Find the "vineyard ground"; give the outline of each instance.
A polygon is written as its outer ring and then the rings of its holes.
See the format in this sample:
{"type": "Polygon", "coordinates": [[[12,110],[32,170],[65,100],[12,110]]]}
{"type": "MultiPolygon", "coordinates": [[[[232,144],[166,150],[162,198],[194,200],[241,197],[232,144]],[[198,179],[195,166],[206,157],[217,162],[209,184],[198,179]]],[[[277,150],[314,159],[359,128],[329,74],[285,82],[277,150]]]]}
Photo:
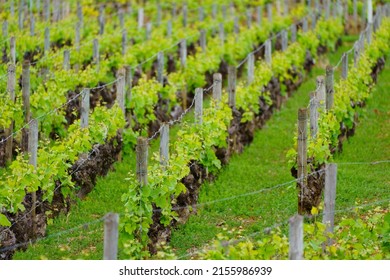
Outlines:
{"type": "MultiPolygon", "coordinates": [[[[277,112],[263,129],[257,133],[253,143],[240,156],[234,156],[228,166],[224,168],[215,182],[204,184],[199,201],[204,202],[248,192],[272,186],[292,179],[287,168],[285,153],[292,145],[291,140],[294,133],[297,109],[308,102],[308,93],[315,88],[313,77],[321,74],[326,62],[320,61],[312,73],[310,78],[288,102],[281,111],[277,112]]],[[[296,209],[295,187],[292,183],[291,186],[273,191],[223,202],[199,209],[198,215],[194,216],[183,226],[173,233],[171,244],[179,256],[188,253],[192,248],[199,247],[215,237],[222,227],[245,227],[245,235],[271,225],[277,221],[287,219],[296,209]]],[[[100,178],[94,190],[82,201],[73,207],[70,213],[57,217],[48,228],[49,235],[98,219],[108,212],[123,213],[123,205],[120,198],[127,188],[124,180],[129,170],[135,170],[135,154],[125,155],[122,162],[115,164],[114,171],[104,178],[100,178]]],[[[100,221],[67,233],[43,240],[29,247],[28,251],[16,253],[13,259],[101,259],[103,254],[103,223],[100,221]]],[[[362,119],[362,128],[358,127],[358,132],[345,147],[345,151],[337,160],[350,161],[346,156],[355,139],[360,136],[366,151],[369,143],[363,139],[375,132],[365,135],[363,125],[370,120],[378,125],[377,129],[386,125],[386,108],[390,107],[389,101],[385,102],[389,95],[386,91],[386,77],[390,77],[388,65],[385,72],[380,76],[378,89],[375,93],[377,99],[367,105],[367,112],[362,119]],[[374,102],[378,105],[375,109],[383,113],[380,119],[376,113],[371,114],[370,108],[374,102]]],[[[365,172],[360,172],[360,179],[356,181],[365,192],[354,191],[354,195],[350,195],[348,184],[340,186],[340,206],[353,204],[357,197],[364,199],[374,199],[372,189],[377,185],[386,181],[365,172]]],[[[333,65],[341,56],[342,52],[349,48],[350,44],[346,44],[335,53],[328,56],[333,65]]],[[[346,169],[339,181],[345,181],[354,171],[346,169]]],[[[382,134],[383,141],[370,143],[385,148],[387,136],[382,134]]],[[[360,151],[361,159],[364,160],[364,154],[374,157],[373,153],[360,151]]],[[[158,152],[158,144],[156,140],[152,147],[152,152],[158,152]]],[[[378,195],[385,196],[386,188],[382,185],[383,193],[378,195]]],[[[175,133],[174,128],[170,133],[174,137],[175,133]]],[[[378,158],[384,155],[378,151],[378,158]]]]}

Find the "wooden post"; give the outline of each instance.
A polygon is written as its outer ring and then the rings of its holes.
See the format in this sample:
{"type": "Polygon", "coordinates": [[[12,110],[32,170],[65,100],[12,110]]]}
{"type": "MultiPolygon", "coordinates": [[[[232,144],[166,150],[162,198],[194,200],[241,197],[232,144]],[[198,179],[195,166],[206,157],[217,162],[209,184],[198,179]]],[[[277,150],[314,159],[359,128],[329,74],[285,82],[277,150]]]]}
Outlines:
{"type": "Polygon", "coordinates": [[[357,0],[353,0],[353,21],[356,25],[358,24],[358,20],[357,7],[357,0]]]}
{"type": "Polygon", "coordinates": [[[147,172],[148,160],[148,141],[146,138],[142,137],[138,137],[137,139],[136,154],[136,161],[137,166],[136,171],[137,175],[137,179],[140,185],[140,187],[142,187],[148,184],[147,172]]]}
{"type": "Polygon", "coordinates": [[[325,19],[328,20],[330,16],[330,0],[324,0],[326,1],[325,4],[325,19]]]}
{"type": "Polygon", "coordinates": [[[357,67],[357,65],[359,58],[359,43],[357,42],[355,42],[354,47],[354,67],[357,67]]]}
{"type": "Polygon", "coordinates": [[[281,16],[281,5],[280,0],[276,0],[276,5],[277,15],[280,16],[281,16]]]}
{"type": "Polygon", "coordinates": [[[119,215],[115,213],[109,213],[105,216],[104,221],[104,254],[103,259],[106,260],[117,260],[118,244],[118,231],[119,219],[119,215]]]}
{"type": "Polygon", "coordinates": [[[311,25],[311,29],[314,30],[316,26],[317,21],[317,17],[316,13],[313,13],[312,16],[311,25]]]}
{"type": "Polygon", "coordinates": [[[158,51],[157,62],[158,63],[157,70],[157,79],[159,83],[164,84],[164,54],[161,50],[159,53],[158,51]]]}
{"type": "Polygon", "coordinates": [[[183,27],[187,27],[187,21],[188,9],[187,4],[184,4],[182,9],[183,15],[183,27]]]}
{"type": "Polygon", "coordinates": [[[348,75],[348,53],[344,53],[342,59],[342,77],[344,80],[347,79],[348,75]]]}
{"type": "Polygon", "coordinates": [[[288,44],[288,34],[287,29],[286,31],[285,29],[281,31],[281,35],[282,49],[283,52],[287,50],[288,44]]]}
{"type": "Polygon", "coordinates": [[[15,14],[15,10],[14,1],[12,0],[10,2],[10,13],[13,18],[15,14]]]}
{"type": "Polygon", "coordinates": [[[318,103],[316,95],[316,92],[311,92],[310,95],[310,105],[309,103],[310,111],[310,127],[311,137],[312,139],[316,139],[317,134],[318,130],[318,120],[319,116],[318,107],[318,103]]]}
{"type": "Polygon", "coordinates": [[[203,120],[203,89],[201,88],[196,88],[195,91],[195,123],[200,124],[202,124],[203,120]]]}
{"type": "Polygon", "coordinates": [[[234,17],[234,32],[235,34],[239,34],[240,30],[239,26],[239,22],[238,17],[234,17]]]}
{"type": "Polygon", "coordinates": [[[225,39],[224,29],[224,25],[223,23],[219,23],[219,35],[222,45],[224,45],[225,39]]]}
{"type": "Polygon", "coordinates": [[[296,38],[297,38],[296,36],[297,32],[297,28],[295,24],[292,24],[291,27],[291,41],[292,43],[296,42],[296,38]]]}
{"type": "Polygon", "coordinates": [[[93,63],[94,63],[96,67],[96,70],[98,73],[99,69],[100,60],[99,55],[99,43],[98,39],[95,38],[93,41],[93,63]]]}
{"type": "Polygon", "coordinates": [[[157,5],[157,26],[160,26],[161,25],[162,15],[162,8],[160,2],[158,2],[157,5]]]}
{"type": "Polygon", "coordinates": [[[206,52],[206,31],[203,29],[201,29],[200,32],[200,44],[202,51],[202,52],[206,52]]]}
{"type": "Polygon", "coordinates": [[[221,100],[222,94],[222,75],[219,73],[214,73],[213,76],[213,97],[216,101],[218,104],[221,100]]]}
{"type": "Polygon", "coordinates": [[[44,0],[43,5],[43,16],[45,20],[45,21],[49,21],[50,19],[50,0],[44,0]]]}
{"type": "Polygon", "coordinates": [[[82,90],[81,97],[80,119],[80,124],[81,128],[87,128],[88,126],[89,121],[90,101],[90,89],[86,88],[82,90]]]}
{"type": "Polygon", "coordinates": [[[303,195],[303,191],[306,187],[307,183],[307,108],[302,108],[298,110],[298,141],[297,160],[298,172],[297,177],[299,189],[298,210],[299,214],[303,214],[304,210],[301,204],[304,198],[303,195]]]}
{"type": "Polygon", "coordinates": [[[123,29],[122,34],[121,44],[122,46],[122,55],[125,55],[127,50],[127,30],[125,29],[123,29]]]}
{"type": "Polygon", "coordinates": [[[172,35],[172,22],[170,19],[167,23],[167,37],[171,37],[172,35]]]}
{"type": "Polygon", "coordinates": [[[332,109],[333,107],[334,97],[333,99],[334,91],[334,71],[333,66],[329,65],[326,68],[326,84],[325,82],[326,90],[326,110],[328,111],[332,109]]]}
{"type": "Polygon", "coordinates": [[[319,0],[315,0],[315,13],[317,14],[321,14],[321,8],[320,1],[319,0]]]}
{"type": "Polygon", "coordinates": [[[227,9],[226,5],[222,5],[222,16],[225,20],[227,17],[227,9]]]}
{"type": "Polygon", "coordinates": [[[233,109],[235,109],[236,103],[236,84],[237,74],[237,70],[235,66],[229,66],[228,69],[228,102],[229,106],[233,109]]]}
{"type": "Polygon", "coordinates": [[[316,81],[316,96],[318,104],[318,107],[321,108],[325,109],[326,107],[326,88],[325,77],[321,75],[322,76],[317,76],[316,81]]]}
{"type": "Polygon", "coordinates": [[[363,1],[362,17],[362,24],[363,30],[366,24],[367,14],[367,1],[363,1]]]}
{"type": "Polygon", "coordinates": [[[201,5],[198,9],[198,13],[199,21],[202,22],[204,21],[204,9],[201,5]]]}
{"type": "Polygon", "coordinates": [[[261,26],[262,18],[263,11],[263,7],[261,6],[257,6],[257,23],[260,27],[261,26]]]}
{"type": "Polygon", "coordinates": [[[303,242],[303,216],[299,215],[296,215],[289,219],[289,259],[292,260],[303,260],[303,247],[304,249],[303,242]]]}
{"type": "Polygon", "coordinates": [[[367,0],[367,18],[368,24],[372,24],[373,22],[373,9],[372,0],[367,0]]]}
{"type": "Polygon", "coordinates": [[[165,123],[162,126],[161,130],[160,145],[160,163],[164,170],[166,170],[165,169],[169,163],[169,124],[165,123]]]}
{"type": "MultiPolygon", "coordinates": [[[[131,100],[132,79],[132,68],[129,66],[125,66],[125,74],[126,92],[126,104],[130,104],[131,100]]],[[[131,127],[131,118],[132,120],[131,111],[129,110],[127,110],[126,114],[126,118],[128,126],[131,127]]]]}
{"type": "Polygon", "coordinates": [[[325,181],[324,200],[324,204],[323,223],[326,224],[326,231],[332,233],[333,233],[334,225],[335,202],[336,196],[337,173],[337,164],[327,164],[325,171],[325,181]]]}
{"type": "MultiPolygon", "coordinates": [[[[36,119],[32,119],[29,123],[28,149],[28,152],[30,156],[29,159],[29,164],[33,165],[35,170],[37,166],[37,161],[38,139],[38,123],[36,119]]],[[[36,195],[36,191],[32,191],[32,203],[31,210],[32,214],[33,234],[35,238],[37,231],[36,207],[37,198],[36,195]]]]}
{"type": "Polygon", "coordinates": [[[59,21],[60,17],[60,1],[58,0],[54,0],[53,3],[53,21],[55,22],[59,21]]]}
{"type": "MultiPolygon", "coordinates": [[[[16,69],[15,64],[12,63],[8,65],[7,75],[8,73],[7,87],[7,91],[9,95],[9,97],[12,103],[16,102],[15,101],[15,97],[16,77],[16,69]]],[[[12,138],[14,122],[11,122],[10,126],[6,129],[5,138],[9,138],[5,144],[5,162],[13,160],[12,159],[12,158],[13,136],[12,138]]]]}
{"type": "Polygon", "coordinates": [[[271,65],[272,63],[272,47],[271,40],[269,39],[267,39],[265,43],[265,60],[267,64],[271,65]]]}
{"type": "Polygon", "coordinates": [[[359,47],[360,50],[363,54],[365,47],[365,36],[363,32],[360,34],[359,44],[360,42],[359,47]]]}
{"type": "Polygon", "coordinates": [[[251,28],[252,22],[252,12],[251,8],[247,8],[246,11],[247,27],[250,28],[251,28]]]}
{"type": "Polygon", "coordinates": [[[16,64],[16,41],[14,36],[10,38],[10,50],[11,62],[14,64],[16,64]]]}
{"type": "MultiPolygon", "coordinates": [[[[22,97],[23,103],[24,119],[24,123],[27,124],[30,122],[31,115],[30,110],[30,62],[28,61],[24,61],[23,63],[22,74],[22,97]]],[[[22,151],[26,152],[28,148],[28,138],[29,130],[27,127],[22,129],[22,151]]]]}
{"type": "Polygon", "coordinates": [[[44,54],[47,55],[50,50],[50,31],[49,27],[46,27],[44,33],[44,54]]]}
{"type": "Polygon", "coordinates": [[[289,0],[284,0],[284,16],[287,16],[289,13],[289,0]]]}
{"type": "Polygon", "coordinates": [[[68,50],[64,50],[63,55],[63,69],[67,71],[70,70],[70,51],[68,50]]]}
{"type": "Polygon", "coordinates": [[[254,74],[255,58],[253,53],[251,53],[248,55],[247,66],[247,84],[249,85],[253,82],[254,78],[254,74]]]}
{"type": "Polygon", "coordinates": [[[152,23],[150,22],[149,21],[146,25],[146,40],[150,40],[152,31],[152,23]]]}
{"type": "Polygon", "coordinates": [[[138,30],[141,30],[143,28],[144,22],[144,10],[143,8],[139,8],[138,11],[138,30]]]}
{"type": "Polygon", "coordinates": [[[268,3],[266,7],[267,7],[267,14],[269,23],[272,23],[272,4],[270,3],[268,3]]]}
{"type": "Polygon", "coordinates": [[[186,39],[182,39],[180,43],[180,60],[182,69],[184,69],[186,66],[187,48],[186,39]]]}
{"type": "Polygon", "coordinates": [[[100,5],[99,10],[98,20],[99,26],[99,35],[103,35],[104,33],[105,22],[104,13],[104,6],[102,5],[100,5]]]}
{"type": "Polygon", "coordinates": [[[212,6],[212,17],[215,18],[217,17],[217,4],[213,3],[212,6]]]}
{"type": "Polygon", "coordinates": [[[118,14],[120,27],[121,30],[124,29],[124,13],[123,9],[120,9],[118,14]]]}
{"type": "Polygon", "coordinates": [[[172,4],[172,20],[175,20],[176,19],[177,9],[176,4],[174,1],[172,4]]]}
{"type": "Polygon", "coordinates": [[[126,72],[125,68],[120,68],[117,73],[116,92],[116,98],[117,102],[123,113],[124,119],[126,115],[125,106],[125,91],[126,81],[125,76],[126,72]]]}
{"type": "Polygon", "coordinates": [[[80,1],[78,1],[77,4],[77,13],[78,21],[80,22],[81,28],[83,25],[83,12],[82,7],[80,1]]]}
{"type": "Polygon", "coordinates": [[[302,28],[303,32],[307,32],[308,30],[308,22],[307,17],[304,17],[303,19],[303,23],[302,28]]]}
{"type": "Polygon", "coordinates": [[[24,20],[23,15],[23,5],[21,4],[19,4],[18,11],[18,26],[19,30],[22,30],[23,28],[23,24],[24,20]]]}
{"type": "Polygon", "coordinates": [[[7,38],[8,36],[8,22],[9,21],[5,20],[2,25],[2,34],[4,38],[7,38]]]}

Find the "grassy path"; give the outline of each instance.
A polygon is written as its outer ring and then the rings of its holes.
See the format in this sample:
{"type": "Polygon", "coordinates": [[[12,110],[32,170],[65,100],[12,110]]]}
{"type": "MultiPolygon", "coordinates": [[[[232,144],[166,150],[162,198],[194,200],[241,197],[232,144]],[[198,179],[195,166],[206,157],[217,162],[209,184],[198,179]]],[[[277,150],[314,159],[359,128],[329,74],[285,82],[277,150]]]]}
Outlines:
{"type": "MultiPolygon", "coordinates": [[[[241,155],[233,157],[230,164],[222,171],[216,182],[204,185],[200,198],[201,202],[237,195],[269,187],[288,181],[292,179],[287,168],[285,153],[292,145],[292,139],[295,128],[297,109],[308,103],[308,93],[315,88],[314,77],[323,73],[326,62],[320,62],[321,69],[315,68],[309,79],[287,103],[283,109],[275,114],[264,129],[258,132],[252,145],[241,155]]],[[[47,233],[50,237],[31,245],[26,252],[19,252],[15,254],[15,259],[102,259],[103,222],[99,219],[109,212],[123,213],[123,205],[121,201],[121,196],[127,189],[125,181],[128,171],[135,169],[135,156],[132,154],[123,158],[122,162],[114,164],[114,171],[104,178],[99,179],[95,188],[85,199],[73,207],[70,213],[54,219],[48,227],[47,233]],[[75,229],[58,235],[58,233],[74,227],[75,229]],[[78,226],[92,221],[90,225],[79,227],[78,226]]],[[[270,225],[289,216],[295,211],[295,188],[292,184],[275,190],[215,204],[199,209],[198,215],[192,217],[187,224],[179,228],[172,237],[172,245],[177,249],[177,254],[186,253],[188,249],[202,245],[215,236],[219,231],[221,226],[245,226],[248,233],[261,229],[266,225],[270,225]]],[[[349,47],[345,46],[336,53],[329,56],[330,62],[335,63],[341,57],[341,53],[349,47]]],[[[158,151],[157,142],[152,144],[152,152],[158,151]]],[[[176,129],[172,129],[171,134],[174,135],[176,129]]]]}
{"type": "MultiPolygon", "coordinates": [[[[181,226],[173,233],[171,244],[178,257],[189,258],[190,253],[213,239],[218,233],[227,228],[241,229],[241,235],[245,236],[261,232],[266,227],[285,221],[296,212],[297,197],[294,182],[271,190],[261,192],[262,189],[273,187],[293,179],[287,167],[286,152],[292,147],[298,108],[308,104],[308,93],[315,88],[311,77],[286,104],[282,110],[276,113],[263,129],[257,132],[253,143],[240,155],[234,157],[215,182],[207,184],[203,187],[200,197],[200,203],[236,196],[238,197],[216,203],[200,209],[198,215],[192,217],[186,224],[181,226]],[[246,193],[251,195],[239,196],[246,193]]],[[[390,99],[389,84],[390,73],[388,64],[386,70],[382,73],[374,93],[374,98],[370,100],[367,107],[361,110],[361,116],[356,135],[345,143],[343,153],[336,156],[335,162],[362,162],[382,160],[390,160],[390,99]]],[[[357,202],[364,203],[390,198],[390,174],[389,163],[374,165],[340,164],[338,178],[336,209],[342,209],[353,206],[357,202]]],[[[340,51],[333,55],[328,57],[333,65],[341,56],[340,51]]],[[[312,76],[320,74],[316,68],[312,76]]]]}

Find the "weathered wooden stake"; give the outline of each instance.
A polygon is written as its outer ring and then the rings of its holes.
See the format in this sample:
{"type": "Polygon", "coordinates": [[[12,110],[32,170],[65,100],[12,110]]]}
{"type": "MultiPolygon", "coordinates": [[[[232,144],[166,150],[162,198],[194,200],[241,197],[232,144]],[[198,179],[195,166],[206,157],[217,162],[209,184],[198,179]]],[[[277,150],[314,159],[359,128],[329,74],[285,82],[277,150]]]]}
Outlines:
{"type": "MultiPolygon", "coordinates": [[[[7,87],[7,91],[9,95],[9,97],[12,103],[16,102],[15,101],[16,76],[16,69],[15,64],[12,63],[8,65],[7,75],[8,73],[7,87]]],[[[13,159],[12,158],[13,136],[12,138],[14,123],[13,121],[12,121],[9,127],[6,129],[5,138],[9,138],[5,144],[5,162],[11,161],[13,159]]]]}
{"type": "Polygon", "coordinates": [[[303,258],[303,247],[304,249],[303,242],[303,216],[299,215],[296,215],[289,219],[289,259],[292,260],[302,260],[303,258]]]}
{"type": "Polygon", "coordinates": [[[144,22],[144,10],[143,8],[139,8],[138,11],[138,30],[141,30],[143,28],[144,22]]]}
{"type": "Polygon", "coordinates": [[[8,22],[9,21],[5,20],[2,25],[2,34],[4,38],[7,38],[8,36],[8,22]]]}
{"type": "Polygon", "coordinates": [[[297,28],[295,24],[292,24],[291,27],[291,41],[292,43],[296,42],[296,38],[297,38],[296,36],[297,32],[297,28]]]}
{"type": "Polygon", "coordinates": [[[298,202],[298,206],[299,214],[303,214],[304,210],[301,205],[304,198],[303,195],[303,191],[307,185],[307,116],[307,108],[300,108],[298,111],[298,142],[297,159],[297,163],[298,171],[297,178],[300,192],[298,202]]]}
{"type": "Polygon", "coordinates": [[[109,213],[105,216],[104,221],[104,254],[103,259],[106,260],[117,260],[118,244],[118,240],[119,232],[118,234],[119,219],[119,215],[115,213],[109,213]]]}
{"type": "Polygon", "coordinates": [[[331,3],[330,0],[325,0],[325,19],[328,20],[330,16],[330,7],[331,3]]]}
{"type": "Polygon", "coordinates": [[[169,162],[169,124],[165,123],[166,124],[163,124],[161,129],[160,146],[160,163],[164,170],[166,168],[169,162]]]}
{"type": "Polygon", "coordinates": [[[23,15],[23,8],[21,4],[19,4],[18,11],[18,26],[19,30],[22,30],[23,28],[23,24],[24,20],[23,15]]]}
{"type": "Polygon", "coordinates": [[[116,92],[116,97],[118,104],[121,109],[123,113],[123,116],[125,119],[126,115],[125,105],[126,83],[126,77],[125,79],[126,72],[125,68],[120,68],[117,73],[116,92]]]}
{"type": "Polygon", "coordinates": [[[180,60],[182,69],[184,69],[186,66],[187,48],[187,46],[186,39],[182,39],[180,43],[180,60]]]}
{"type": "Polygon", "coordinates": [[[202,6],[198,8],[198,14],[199,20],[200,22],[204,21],[204,9],[202,6]]]}
{"type": "Polygon", "coordinates": [[[272,63],[272,44],[270,39],[267,39],[265,43],[265,60],[267,64],[271,65],[272,63]]]}
{"type": "Polygon", "coordinates": [[[358,62],[359,58],[359,44],[357,41],[354,45],[354,67],[357,67],[358,62]]]}
{"type": "Polygon", "coordinates": [[[187,4],[184,4],[182,9],[183,17],[183,26],[186,27],[187,27],[187,23],[188,9],[187,4]]]}
{"type": "Polygon", "coordinates": [[[81,128],[87,128],[88,126],[89,121],[90,101],[90,89],[86,88],[82,90],[81,97],[80,119],[80,122],[81,128]]]}
{"type": "Polygon", "coordinates": [[[343,79],[347,79],[348,75],[348,53],[344,53],[342,59],[342,77],[343,79]]]}
{"type": "Polygon", "coordinates": [[[316,81],[316,96],[318,104],[318,107],[321,108],[325,109],[326,107],[326,86],[325,77],[321,75],[322,76],[317,76],[316,81]]]}
{"type": "Polygon", "coordinates": [[[253,82],[254,78],[254,74],[255,58],[253,53],[251,53],[248,55],[247,66],[247,84],[249,85],[253,82]]]}
{"type": "Polygon", "coordinates": [[[206,52],[206,32],[203,28],[201,31],[200,29],[200,44],[202,51],[202,52],[206,52]]]}
{"type": "MultiPolygon", "coordinates": [[[[126,67],[125,65],[125,74],[126,92],[126,104],[130,104],[131,100],[132,82],[132,76],[133,76],[131,67],[127,65],[126,67]]],[[[128,109],[126,113],[126,120],[129,127],[131,127],[131,119],[132,121],[131,111],[128,109]]]]}
{"type": "Polygon", "coordinates": [[[288,44],[288,33],[286,29],[285,29],[281,31],[281,35],[282,49],[283,52],[287,50],[288,44]]]}
{"type": "Polygon", "coordinates": [[[78,1],[77,4],[77,13],[78,21],[80,22],[81,28],[83,25],[83,11],[80,1],[78,1]]]}
{"type": "Polygon", "coordinates": [[[239,21],[238,17],[234,17],[234,32],[235,34],[239,34],[240,30],[239,25],[239,21]]]}
{"type": "Polygon", "coordinates": [[[70,51],[68,50],[64,50],[63,55],[63,69],[67,71],[70,70],[70,51]]]}
{"type": "Polygon", "coordinates": [[[150,40],[151,39],[152,27],[152,23],[150,22],[149,21],[146,25],[146,40],[150,40]]]}
{"type": "Polygon", "coordinates": [[[164,52],[160,51],[158,54],[157,59],[157,78],[158,82],[160,82],[163,86],[164,80],[164,52]]]}
{"type": "Polygon", "coordinates": [[[124,27],[124,13],[123,9],[120,9],[118,15],[119,19],[120,29],[122,29],[123,31],[124,27]]]}
{"type": "Polygon", "coordinates": [[[333,108],[334,92],[334,71],[333,66],[329,65],[326,68],[326,80],[325,84],[326,88],[326,110],[328,111],[332,109],[333,108]]]}
{"type": "Polygon", "coordinates": [[[337,173],[337,164],[327,164],[325,171],[325,181],[324,200],[324,204],[323,223],[326,224],[326,231],[332,233],[333,233],[334,225],[335,204],[336,196],[337,173]]]}
{"type": "Polygon", "coordinates": [[[167,36],[170,37],[172,36],[172,22],[170,19],[167,23],[167,36]]]}
{"type": "MultiPolygon", "coordinates": [[[[23,102],[24,120],[25,124],[29,123],[31,118],[30,107],[30,63],[29,61],[25,61],[23,62],[22,71],[22,98],[23,102]]],[[[22,150],[23,152],[27,152],[28,146],[28,138],[29,130],[27,127],[22,129],[22,150]]]]}
{"type": "Polygon", "coordinates": [[[46,27],[44,33],[44,54],[47,55],[50,50],[50,31],[49,27],[46,27]]]}
{"type": "Polygon", "coordinates": [[[237,74],[237,70],[235,66],[229,66],[228,69],[228,105],[233,109],[235,109],[236,103],[236,84],[237,74]]]}
{"type": "Polygon", "coordinates": [[[316,139],[318,130],[318,120],[319,116],[318,107],[318,101],[316,96],[316,92],[311,92],[310,95],[310,105],[309,103],[310,111],[310,127],[311,137],[312,139],[316,139]]]}
{"type": "Polygon", "coordinates": [[[98,20],[99,26],[99,35],[103,35],[104,33],[105,23],[104,10],[104,6],[102,5],[100,5],[99,10],[98,20]]]}
{"type": "Polygon", "coordinates": [[[214,73],[213,76],[213,97],[216,101],[218,104],[221,100],[222,94],[222,75],[219,73],[214,73]]]}
{"type": "Polygon", "coordinates": [[[195,91],[195,123],[200,124],[202,124],[203,120],[203,89],[201,88],[196,88],[195,91]]]}
{"type": "Polygon", "coordinates": [[[138,137],[137,140],[136,153],[137,169],[136,167],[137,179],[141,188],[146,185],[148,184],[147,169],[148,171],[148,141],[146,138],[142,137],[138,137]]]}
{"type": "MultiPolygon", "coordinates": [[[[37,166],[37,162],[38,140],[38,123],[36,119],[31,119],[29,122],[29,126],[28,147],[28,152],[30,156],[29,159],[29,164],[33,165],[35,170],[37,166]]],[[[31,208],[32,216],[33,232],[34,238],[37,233],[37,229],[36,208],[36,201],[37,203],[36,191],[32,191],[32,204],[31,208]]]]}
{"type": "Polygon", "coordinates": [[[304,17],[303,19],[303,23],[302,28],[303,32],[307,32],[308,30],[308,22],[307,17],[304,17]]]}
{"type": "Polygon", "coordinates": [[[158,2],[157,5],[157,26],[160,26],[161,25],[162,15],[162,8],[160,2],[158,2]]]}
{"type": "Polygon", "coordinates": [[[252,22],[252,12],[251,8],[247,8],[246,11],[247,27],[250,28],[251,28],[252,22]]]}
{"type": "Polygon", "coordinates": [[[267,7],[267,14],[269,23],[272,23],[272,4],[270,3],[268,3],[266,7],[267,7]]]}

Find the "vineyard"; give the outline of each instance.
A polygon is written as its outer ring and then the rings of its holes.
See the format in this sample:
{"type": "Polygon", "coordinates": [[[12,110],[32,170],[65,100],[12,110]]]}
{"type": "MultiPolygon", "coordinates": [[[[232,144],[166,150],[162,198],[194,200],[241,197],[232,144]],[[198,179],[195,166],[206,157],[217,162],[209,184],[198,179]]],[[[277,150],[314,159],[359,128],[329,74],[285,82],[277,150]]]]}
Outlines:
{"type": "Polygon", "coordinates": [[[2,0],[0,4],[1,35],[0,96],[0,259],[212,259],[216,260],[301,259],[390,259],[390,125],[389,66],[387,62],[390,52],[390,2],[376,0],[244,0],[164,1],[42,0],[2,0]]]}

